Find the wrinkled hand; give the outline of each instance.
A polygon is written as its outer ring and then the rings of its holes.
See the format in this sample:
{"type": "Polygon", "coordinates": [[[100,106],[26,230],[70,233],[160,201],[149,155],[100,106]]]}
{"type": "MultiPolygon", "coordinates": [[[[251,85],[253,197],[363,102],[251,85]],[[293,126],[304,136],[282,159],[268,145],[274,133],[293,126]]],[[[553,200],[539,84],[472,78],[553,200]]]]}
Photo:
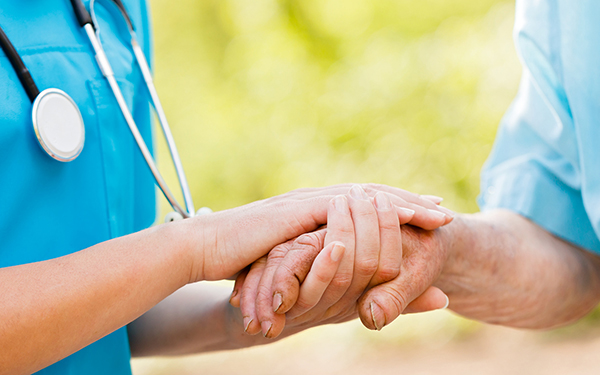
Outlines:
{"type": "Polygon", "coordinates": [[[442,227],[434,231],[428,231],[410,226],[403,226],[402,244],[403,248],[403,259],[400,274],[392,280],[374,287],[366,292],[358,301],[359,316],[364,326],[373,330],[380,330],[392,322],[401,314],[429,311],[448,307],[450,300],[440,289],[430,286],[435,284],[438,279],[447,260],[447,250],[450,245],[446,237],[446,229],[442,227]]]}
{"type": "MultiPolygon", "coordinates": [[[[357,301],[365,290],[399,277],[402,265],[402,238],[399,224],[430,221],[438,215],[430,211],[422,211],[418,214],[399,208],[392,204],[388,194],[378,193],[373,202],[359,186],[354,186],[349,196],[335,198],[330,204],[328,211],[328,229],[308,234],[278,246],[265,257],[253,264],[249,271],[238,276],[231,304],[241,305],[246,333],[255,334],[261,331],[268,337],[275,337],[280,334],[287,322],[288,326],[312,326],[320,324],[346,321],[355,317],[357,312],[357,301]]],[[[409,309],[416,312],[443,307],[447,300],[441,291],[430,288],[422,297],[417,298],[423,291],[412,297],[409,309]]],[[[378,313],[378,304],[369,305],[369,313],[378,313]]],[[[363,323],[367,317],[360,312],[363,323]]],[[[386,294],[387,290],[375,289],[386,294]]]]}

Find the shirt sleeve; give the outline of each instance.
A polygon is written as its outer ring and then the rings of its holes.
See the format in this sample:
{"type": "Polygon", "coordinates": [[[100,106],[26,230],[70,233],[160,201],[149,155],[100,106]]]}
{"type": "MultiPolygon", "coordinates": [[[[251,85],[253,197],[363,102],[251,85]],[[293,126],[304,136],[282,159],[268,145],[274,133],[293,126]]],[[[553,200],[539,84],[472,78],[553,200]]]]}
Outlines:
{"type": "Polygon", "coordinates": [[[535,17],[528,23],[522,21],[527,10],[517,9],[517,21],[515,36],[517,47],[523,66],[523,74],[518,95],[502,121],[492,152],[482,171],[481,192],[478,201],[482,211],[494,209],[509,209],[531,220],[555,235],[578,246],[600,254],[600,242],[586,210],[582,193],[582,172],[579,149],[580,141],[568,99],[563,86],[563,71],[560,55],[560,37],[552,34],[552,9],[536,9],[535,17]]]}
{"type": "Polygon", "coordinates": [[[526,73],[523,78],[518,96],[502,121],[492,152],[484,167],[481,177],[481,193],[478,200],[482,211],[501,208],[511,210],[531,220],[555,235],[578,246],[600,254],[600,243],[588,216],[581,194],[581,175],[577,160],[577,146],[573,129],[568,123],[562,123],[551,109],[530,75],[526,73]]]}

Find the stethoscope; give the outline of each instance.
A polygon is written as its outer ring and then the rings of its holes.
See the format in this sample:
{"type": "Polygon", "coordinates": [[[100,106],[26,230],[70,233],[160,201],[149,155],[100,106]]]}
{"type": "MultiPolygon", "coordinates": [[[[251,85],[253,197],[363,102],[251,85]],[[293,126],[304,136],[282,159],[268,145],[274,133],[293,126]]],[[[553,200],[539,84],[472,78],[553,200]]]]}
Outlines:
{"type": "MultiPolygon", "coordinates": [[[[164,221],[172,221],[212,212],[207,206],[195,212],[191,194],[176,146],[154,84],[149,66],[137,39],[132,22],[121,0],[112,0],[123,16],[130,33],[132,49],[150,95],[173,161],[185,203],[185,209],[178,203],[162,177],[132,117],[101,43],[94,10],[94,0],[90,1],[91,16],[81,0],[70,0],[79,24],[85,31],[96,55],[96,60],[103,75],[107,80],[116,100],[134,138],[160,189],[175,211],[168,214],[164,221]]],[[[51,157],[62,162],[68,162],[77,158],[83,149],[85,138],[85,129],[82,117],[78,107],[68,94],[56,88],[51,88],[40,92],[18,53],[2,29],[0,27],[0,44],[16,72],[20,81],[32,103],[32,121],[36,137],[43,150],[51,157]]]]}

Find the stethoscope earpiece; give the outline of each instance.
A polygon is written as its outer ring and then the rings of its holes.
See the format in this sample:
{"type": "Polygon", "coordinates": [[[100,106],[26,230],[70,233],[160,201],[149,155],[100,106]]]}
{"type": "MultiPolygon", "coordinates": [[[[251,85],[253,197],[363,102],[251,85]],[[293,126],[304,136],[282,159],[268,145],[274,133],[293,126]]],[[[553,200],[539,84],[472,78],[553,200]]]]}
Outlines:
{"type": "Polygon", "coordinates": [[[212,209],[211,209],[208,207],[202,207],[196,212],[196,216],[200,216],[209,214],[213,213],[212,209]]]}
{"type": "Polygon", "coordinates": [[[183,217],[180,213],[173,211],[171,212],[169,212],[165,217],[164,222],[167,223],[182,220],[183,218],[183,217]]]}
{"type": "MultiPolygon", "coordinates": [[[[183,216],[179,213],[174,211],[168,213],[165,217],[164,222],[167,223],[182,220],[183,216]]],[[[214,212],[208,207],[202,207],[196,212],[196,216],[208,215],[214,212]]]]}

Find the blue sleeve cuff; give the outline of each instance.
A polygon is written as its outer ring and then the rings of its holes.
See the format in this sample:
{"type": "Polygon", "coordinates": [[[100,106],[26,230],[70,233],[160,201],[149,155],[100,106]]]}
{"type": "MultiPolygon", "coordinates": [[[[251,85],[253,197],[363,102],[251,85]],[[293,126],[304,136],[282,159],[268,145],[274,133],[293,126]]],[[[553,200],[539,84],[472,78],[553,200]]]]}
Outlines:
{"type": "Polygon", "coordinates": [[[482,176],[481,193],[477,201],[482,211],[494,209],[506,209],[511,210],[531,220],[556,236],[600,255],[600,241],[597,237],[584,207],[580,191],[567,186],[537,163],[531,161],[509,165],[500,165],[487,171],[482,176]]]}

